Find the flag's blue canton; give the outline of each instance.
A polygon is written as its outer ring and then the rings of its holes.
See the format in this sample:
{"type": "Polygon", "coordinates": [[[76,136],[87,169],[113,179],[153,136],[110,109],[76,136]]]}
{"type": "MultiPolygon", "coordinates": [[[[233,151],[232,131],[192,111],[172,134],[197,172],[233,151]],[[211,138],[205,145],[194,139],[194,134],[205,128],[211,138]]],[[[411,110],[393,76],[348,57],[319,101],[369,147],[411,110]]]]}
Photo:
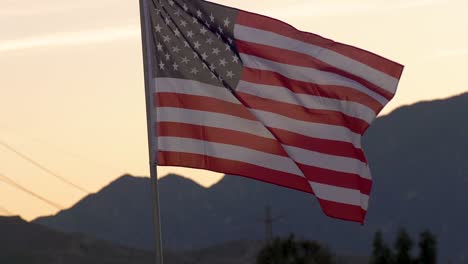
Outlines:
{"type": "Polygon", "coordinates": [[[155,39],[154,42],[156,54],[155,76],[189,79],[234,89],[239,81],[242,69],[242,65],[235,46],[233,32],[237,11],[233,9],[227,11],[216,5],[201,1],[164,1],[154,1],[151,14],[155,39]]]}

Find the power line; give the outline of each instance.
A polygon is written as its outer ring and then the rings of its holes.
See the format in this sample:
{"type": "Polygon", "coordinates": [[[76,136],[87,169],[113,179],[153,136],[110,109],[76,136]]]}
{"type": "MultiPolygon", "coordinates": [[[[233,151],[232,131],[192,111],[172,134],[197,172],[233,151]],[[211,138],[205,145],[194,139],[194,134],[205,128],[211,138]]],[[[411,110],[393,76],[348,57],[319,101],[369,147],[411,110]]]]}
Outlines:
{"type": "Polygon", "coordinates": [[[73,152],[63,147],[50,142],[41,138],[35,137],[30,137],[23,132],[2,126],[0,124],[0,129],[5,129],[13,132],[15,136],[21,136],[22,138],[32,142],[41,144],[49,148],[49,149],[53,148],[57,152],[59,152],[73,158],[78,159],[85,162],[92,163],[96,166],[102,167],[105,166],[105,168],[111,168],[115,170],[119,170],[121,169],[112,164],[112,163],[101,160],[95,160],[81,154],[73,152]]]}
{"type": "Polygon", "coordinates": [[[56,173],[37,162],[20,152],[11,146],[0,140],[0,145],[7,149],[28,162],[50,175],[58,179],[64,183],[77,189],[87,194],[91,193],[91,192],[80,186],[68,180],[64,177],[56,173]]]}
{"type": "Polygon", "coordinates": [[[0,181],[1,181],[13,187],[31,195],[40,200],[48,204],[57,209],[62,210],[64,207],[48,199],[43,197],[24,187],[10,178],[9,178],[4,175],[0,174],[0,181]]]}

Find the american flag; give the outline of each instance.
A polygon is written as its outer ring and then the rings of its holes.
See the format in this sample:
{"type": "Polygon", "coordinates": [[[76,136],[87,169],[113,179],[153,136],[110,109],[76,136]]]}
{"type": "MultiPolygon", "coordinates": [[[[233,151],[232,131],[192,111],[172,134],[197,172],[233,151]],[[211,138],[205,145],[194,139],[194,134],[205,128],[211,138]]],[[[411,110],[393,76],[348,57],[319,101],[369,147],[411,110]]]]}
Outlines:
{"type": "Polygon", "coordinates": [[[180,166],[198,168],[247,177],[313,194],[318,200],[324,213],[331,217],[364,223],[372,182],[369,167],[361,145],[361,137],[380,111],[394,97],[403,66],[367,51],[332,41],[310,33],[302,32],[283,22],[264,16],[199,0],[152,0],[150,6],[151,28],[152,81],[154,106],[151,111],[151,121],[154,126],[155,155],[159,166],[180,166]]]}

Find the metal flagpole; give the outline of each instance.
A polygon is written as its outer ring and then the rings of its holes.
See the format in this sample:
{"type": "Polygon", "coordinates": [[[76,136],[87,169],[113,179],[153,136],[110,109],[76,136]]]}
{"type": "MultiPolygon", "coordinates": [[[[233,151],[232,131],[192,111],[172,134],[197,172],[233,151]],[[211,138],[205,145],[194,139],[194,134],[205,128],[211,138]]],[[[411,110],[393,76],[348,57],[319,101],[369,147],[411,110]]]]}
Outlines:
{"type": "Polygon", "coordinates": [[[163,264],[163,254],[161,228],[160,208],[157,173],[157,162],[155,156],[158,148],[157,143],[157,129],[154,129],[156,121],[156,115],[152,116],[152,109],[154,105],[152,93],[154,90],[155,84],[153,80],[153,59],[151,51],[153,36],[148,5],[148,0],[140,0],[140,17],[141,29],[142,45],[144,68],[145,91],[146,103],[147,126],[149,153],[149,161],[153,206],[153,214],[155,237],[155,248],[156,264],[163,264]]]}

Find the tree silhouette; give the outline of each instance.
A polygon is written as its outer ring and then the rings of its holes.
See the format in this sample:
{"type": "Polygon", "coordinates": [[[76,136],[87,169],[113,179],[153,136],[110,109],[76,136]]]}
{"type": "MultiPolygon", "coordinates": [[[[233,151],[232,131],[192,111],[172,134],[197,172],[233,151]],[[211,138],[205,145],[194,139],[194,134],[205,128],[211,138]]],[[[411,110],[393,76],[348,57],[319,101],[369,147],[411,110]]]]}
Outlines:
{"type": "Polygon", "coordinates": [[[376,231],[373,242],[373,249],[370,264],[437,264],[437,241],[435,235],[427,230],[420,234],[419,247],[419,255],[416,259],[411,256],[412,249],[414,243],[404,228],[399,230],[394,246],[396,251],[395,257],[390,248],[385,244],[382,233],[381,231],[376,231]]]}
{"type": "Polygon", "coordinates": [[[435,264],[437,259],[437,241],[435,236],[428,230],[423,232],[420,235],[419,248],[420,252],[419,253],[418,264],[435,264]]]}
{"type": "Polygon", "coordinates": [[[375,234],[373,242],[373,250],[370,264],[392,264],[396,263],[393,260],[393,255],[390,248],[386,245],[383,239],[383,236],[381,231],[377,231],[375,234]]]}
{"type": "Polygon", "coordinates": [[[316,242],[310,241],[296,241],[293,234],[286,239],[277,238],[271,243],[264,247],[260,252],[257,258],[257,264],[333,264],[333,257],[329,250],[316,242]]]}
{"type": "Polygon", "coordinates": [[[408,234],[405,229],[401,229],[398,233],[397,238],[395,244],[396,255],[395,258],[396,263],[401,264],[410,264],[414,263],[412,258],[411,253],[413,246],[413,242],[408,234]]]}

